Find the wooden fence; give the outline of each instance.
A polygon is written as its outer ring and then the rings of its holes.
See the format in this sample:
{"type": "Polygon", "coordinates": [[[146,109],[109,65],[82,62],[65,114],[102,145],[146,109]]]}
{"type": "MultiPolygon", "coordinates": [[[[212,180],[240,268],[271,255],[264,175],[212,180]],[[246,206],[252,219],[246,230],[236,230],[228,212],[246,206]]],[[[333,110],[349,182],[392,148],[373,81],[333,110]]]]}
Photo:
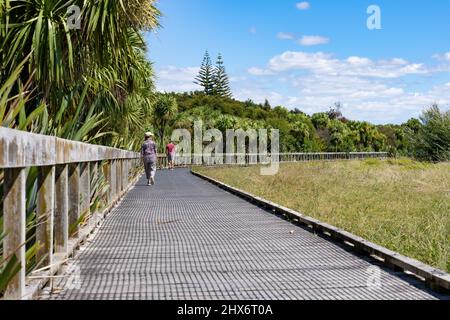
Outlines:
{"type": "MultiPolygon", "coordinates": [[[[0,170],[3,170],[3,215],[6,237],[3,242],[4,257],[16,256],[21,266],[21,270],[10,283],[5,294],[5,299],[22,299],[25,295],[26,276],[25,272],[26,260],[26,169],[32,167],[38,167],[37,206],[36,210],[38,223],[36,227],[36,239],[42,247],[37,254],[37,261],[43,261],[46,266],[56,266],[69,256],[77,246],[81,233],[75,230],[73,238],[69,233],[69,228],[74,225],[78,228],[77,223],[82,214],[89,214],[91,197],[91,180],[97,178],[101,169],[108,183],[107,199],[108,207],[112,207],[124,194],[132,183],[132,174],[135,168],[140,165],[140,154],[102,146],[92,145],[60,139],[55,137],[39,135],[0,127],[0,170]]],[[[57,268],[50,268],[50,274],[57,268]]]]}

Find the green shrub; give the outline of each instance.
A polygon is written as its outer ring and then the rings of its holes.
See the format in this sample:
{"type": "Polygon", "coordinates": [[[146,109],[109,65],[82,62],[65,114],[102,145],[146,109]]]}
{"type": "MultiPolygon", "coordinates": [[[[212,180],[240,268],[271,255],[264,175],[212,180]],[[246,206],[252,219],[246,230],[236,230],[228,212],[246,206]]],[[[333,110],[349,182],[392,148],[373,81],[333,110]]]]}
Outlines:
{"type": "Polygon", "coordinates": [[[442,113],[437,105],[434,105],[424,112],[420,119],[422,124],[422,126],[418,129],[417,133],[411,135],[413,147],[413,156],[420,160],[436,162],[450,161],[450,110],[442,113]]]}

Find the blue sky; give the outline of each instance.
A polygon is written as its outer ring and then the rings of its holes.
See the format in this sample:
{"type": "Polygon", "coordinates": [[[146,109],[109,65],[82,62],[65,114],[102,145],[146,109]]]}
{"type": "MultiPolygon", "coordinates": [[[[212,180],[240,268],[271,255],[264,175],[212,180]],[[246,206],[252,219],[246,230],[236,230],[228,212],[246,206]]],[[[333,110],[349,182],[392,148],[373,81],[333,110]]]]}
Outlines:
{"type": "Polygon", "coordinates": [[[186,91],[198,89],[193,81],[206,49],[215,58],[220,51],[223,55],[230,78],[234,97],[241,100],[251,99],[259,103],[267,99],[274,105],[282,105],[290,109],[296,107],[310,114],[326,110],[338,100],[344,107],[343,113],[352,119],[365,120],[375,123],[399,123],[419,114],[428,105],[436,101],[446,110],[450,105],[450,0],[313,0],[309,1],[269,0],[161,0],[158,5],[164,15],[161,21],[163,26],[156,34],[146,34],[149,47],[148,58],[154,62],[157,78],[157,88],[162,91],[186,91]],[[367,8],[375,3],[381,10],[381,30],[368,30],[367,25],[367,8]]]}

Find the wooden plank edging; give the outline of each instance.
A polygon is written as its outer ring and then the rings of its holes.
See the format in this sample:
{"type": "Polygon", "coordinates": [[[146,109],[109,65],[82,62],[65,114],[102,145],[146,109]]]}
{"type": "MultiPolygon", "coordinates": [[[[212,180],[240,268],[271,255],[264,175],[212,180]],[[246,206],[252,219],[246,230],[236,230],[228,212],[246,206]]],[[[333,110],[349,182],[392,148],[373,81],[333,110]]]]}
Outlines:
{"type": "Polygon", "coordinates": [[[286,215],[304,225],[308,226],[314,232],[320,233],[330,236],[330,240],[346,242],[352,246],[356,251],[361,252],[378,257],[386,266],[406,272],[410,273],[424,281],[429,288],[437,292],[450,293],[450,274],[438,269],[425,264],[417,260],[407,257],[371,242],[346,231],[330,225],[296,211],[282,206],[234,187],[199,173],[191,170],[192,174],[242,198],[265,208],[286,215]]]}

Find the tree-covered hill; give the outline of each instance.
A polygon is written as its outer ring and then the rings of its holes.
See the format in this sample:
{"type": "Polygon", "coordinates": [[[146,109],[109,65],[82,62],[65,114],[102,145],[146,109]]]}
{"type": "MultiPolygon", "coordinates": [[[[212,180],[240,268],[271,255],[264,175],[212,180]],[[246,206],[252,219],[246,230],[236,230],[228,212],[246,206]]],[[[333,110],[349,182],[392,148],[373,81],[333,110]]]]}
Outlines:
{"type": "MultiPolygon", "coordinates": [[[[425,131],[427,123],[418,119],[412,119],[401,125],[388,124],[384,125],[376,125],[366,122],[351,120],[341,115],[339,103],[330,108],[329,112],[319,113],[308,115],[297,109],[292,111],[280,106],[272,107],[267,100],[264,104],[257,104],[250,100],[243,102],[231,98],[209,95],[202,92],[191,92],[187,93],[166,93],[176,99],[178,106],[178,112],[172,123],[172,127],[192,129],[194,120],[203,120],[205,128],[216,128],[222,131],[229,129],[280,129],[280,147],[282,152],[345,152],[368,151],[387,151],[394,155],[407,156],[419,155],[417,138],[421,136],[426,137],[425,131]]],[[[440,118],[445,132],[446,118],[448,122],[448,113],[443,113],[435,106],[424,113],[433,118],[440,118]]],[[[438,160],[439,155],[430,160],[438,160]]],[[[441,149],[449,148],[444,145],[441,149]]],[[[428,157],[421,156],[422,160],[428,157]]]]}

